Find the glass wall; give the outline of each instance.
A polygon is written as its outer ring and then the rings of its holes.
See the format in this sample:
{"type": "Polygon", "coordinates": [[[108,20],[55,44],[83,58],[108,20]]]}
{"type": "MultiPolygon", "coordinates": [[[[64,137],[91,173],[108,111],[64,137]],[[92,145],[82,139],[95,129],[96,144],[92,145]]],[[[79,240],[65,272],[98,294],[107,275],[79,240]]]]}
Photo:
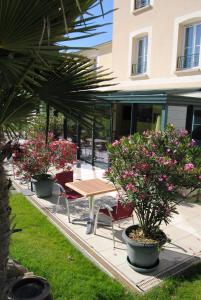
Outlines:
{"type": "Polygon", "coordinates": [[[106,113],[102,115],[101,114],[96,118],[94,123],[94,127],[91,126],[90,128],[82,127],[81,130],[81,159],[87,162],[92,163],[92,161],[94,161],[94,165],[103,168],[107,168],[108,166],[108,156],[106,148],[108,142],[110,142],[110,120],[109,115],[110,114],[106,113]],[[93,135],[94,137],[94,149],[93,146],[93,135]]]}
{"type": "Polygon", "coordinates": [[[161,113],[162,109],[160,105],[138,105],[136,117],[136,132],[142,133],[146,130],[156,130],[154,131],[160,130],[161,124],[161,113]]]}
{"type": "Polygon", "coordinates": [[[135,132],[143,133],[143,131],[148,130],[160,130],[161,126],[161,117],[162,109],[161,105],[138,104],[134,104],[132,109],[132,104],[117,104],[116,109],[116,121],[115,136],[117,139],[125,135],[125,136],[135,132]]]}

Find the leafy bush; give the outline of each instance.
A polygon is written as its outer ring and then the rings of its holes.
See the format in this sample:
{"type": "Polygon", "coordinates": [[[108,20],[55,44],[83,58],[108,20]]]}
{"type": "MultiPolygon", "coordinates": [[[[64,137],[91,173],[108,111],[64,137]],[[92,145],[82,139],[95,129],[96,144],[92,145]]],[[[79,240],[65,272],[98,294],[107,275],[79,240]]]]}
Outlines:
{"type": "Polygon", "coordinates": [[[134,209],[145,237],[152,237],[156,235],[162,222],[169,223],[174,213],[177,213],[177,204],[182,200],[177,193],[183,188],[190,189],[190,191],[197,189],[201,187],[201,148],[196,145],[195,141],[190,138],[186,130],[178,130],[171,125],[168,125],[167,129],[163,132],[146,131],[142,135],[136,134],[132,136],[126,137],[114,142],[108,146],[111,164],[111,168],[106,171],[106,177],[118,187],[122,187],[119,191],[119,196],[123,202],[134,202],[134,209]]]}
{"type": "Polygon", "coordinates": [[[52,163],[55,167],[57,169],[71,169],[72,164],[76,161],[76,158],[77,148],[75,144],[69,141],[65,140],[57,140],[59,141],[55,141],[51,142],[49,146],[53,154],[52,155],[52,163]]]}
{"type": "Polygon", "coordinates": [[[24,179],[29,180],[33,177],[41,178],[45,174],[46,174],[51,166],[54,166],[58,169],[67,167],[75,161],[76,157],[76,145],[70,142],[61,140],[57,141],[53,141],[53,135],[49,134],[48,138],[48,142],[46,146],[44,134],[38,134],[34,136],[33,135],[32,139],[27,140],[17,148],[16,146],[13,155],[14,162],[17,167],[17,174],[22,175],[24,179]]]}

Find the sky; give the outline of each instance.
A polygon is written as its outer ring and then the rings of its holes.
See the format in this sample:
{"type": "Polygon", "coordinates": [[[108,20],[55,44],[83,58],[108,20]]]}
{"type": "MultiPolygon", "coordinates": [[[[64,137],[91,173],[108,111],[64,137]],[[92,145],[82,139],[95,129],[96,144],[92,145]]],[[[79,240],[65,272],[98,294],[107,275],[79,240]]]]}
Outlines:
{"type": "MultiPolygon", "coordinates": [[[[96,30],[96,32],[102,32],[104,31],[105,33],[90,38],[82,39],[76,41],[76,40],[70,42],[66,42],[65,45],[69,46],[82,47],[89,47],[93,46],[112,40],[112,24],[108,25],[96,30]]],[[[94,23],[101,24],[108,23],[112,23],[112,13],[109,14],[104,17],[105,18],[102,17],[94,21],[94,23]]],[[[113,0],[103,0],[103,4],[104,12],[106,12],[112,9],[113,9],[113,0]]],[[[98,6],[96,7],[89,12],[93,14],[93,15],[97,15],[101,14],[101,10],[100,6],[98,6]]]]}

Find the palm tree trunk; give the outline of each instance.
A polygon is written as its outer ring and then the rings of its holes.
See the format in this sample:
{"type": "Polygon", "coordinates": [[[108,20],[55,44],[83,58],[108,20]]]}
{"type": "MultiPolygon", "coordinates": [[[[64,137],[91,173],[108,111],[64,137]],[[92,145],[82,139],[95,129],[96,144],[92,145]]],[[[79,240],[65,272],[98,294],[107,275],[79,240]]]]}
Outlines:
{"type": "Polygon", "coordinates": [[[11,208],[10,210],[9,203],[9,184],[6,177],[2,161],[0,161],[0,300],[5,300],[7,299],[6,294],[7,293],[6,288],[6,280],[7,274],[6,270],[8,258],[9,251],[10,233],[10,217],[9,219],[11,208]]]}

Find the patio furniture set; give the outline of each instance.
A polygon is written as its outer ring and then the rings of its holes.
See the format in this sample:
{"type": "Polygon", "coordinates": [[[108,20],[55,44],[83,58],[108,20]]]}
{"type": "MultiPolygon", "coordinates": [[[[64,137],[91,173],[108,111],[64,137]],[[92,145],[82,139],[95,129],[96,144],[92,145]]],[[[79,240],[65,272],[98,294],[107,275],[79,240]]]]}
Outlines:
{"type": "Polygon", "coordinates": [[[89,204],[89,216],[84,218],[74,219],[73,218],[72,223],[81,222],[86,222],[86,234],[96,233],[98,223],[99,224],[105,225],[107,224],[98,222],[98,218],[100,214],[104,215],[110,220],[112,228],[113,240],[114,248],[115,246],[115,235],[114,228],[113,224],[127,218],[132,218],[134,223],[133,214],[133,204],[122,205],[120,201],[117,201],[116,205],[112,206],[106,205],[102,205],[99,207],[95,217],[94,206],[94,197],[98,195],[107,193],[115,191],[116,189],[113,184],[104,181],[100,179],[93,179],[78,181],[73,182],[73,176],[65,172],[56,174],[56,178],[57,184],[60,190],[56,207],[56,211],[57,211],[62,198],[64,198],[66,204],[68,219],[69,222],[71,222],[70,215],[69,202],[73,202],[72,201],[82,197],[84,199],[88,198],[89,204]]]}

